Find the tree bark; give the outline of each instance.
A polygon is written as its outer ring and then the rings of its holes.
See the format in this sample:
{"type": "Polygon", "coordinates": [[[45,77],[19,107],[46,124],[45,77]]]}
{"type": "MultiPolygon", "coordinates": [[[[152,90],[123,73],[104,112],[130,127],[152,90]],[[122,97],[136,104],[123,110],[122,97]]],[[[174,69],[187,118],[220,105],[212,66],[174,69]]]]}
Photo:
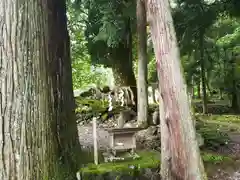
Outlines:
{"type": "Polygon", "coordinates": [[[164,0],[160,1],[156,0],[148,0],[147,3],[151,32],[157,63],[157,67],[160,87],[159,87],[161,94],[160,110],[161,122],[161,166],[161,174],[163,180],[203,180],[207,179],[204,169],[199,150],[198,144],[196,140],[196,134],[191,115],[190,105],[188,101],[187,88],[181,70],[180,56],[172,19],[170,6],[168,0],[164,0]]]}
{"type": "Polygon", "coordinates": [[[197,98],[200,99],[201,99],[201,81],[200,79],[197,83],[197,98]]]}
{"type": "Polygon", "coordinates": [[[224,89],[220,88],[219,89],[220,98],[219,96],[220,100],[221,100],[225,99],[223,97],[223,90],[224,89]]]}
{"type": "Polygon", "coordinates": [[[191,91],[192,97],[190,98],[195,99],[195,82],[193,76],[192,79],[192,87],[191,91]]]}
{"type": "Polygon", "coordinates": [[[132,61],[129,57],[130,49],[123,44],[120,44],[116,49],[112,49],[111,53],[111,57],[113,62],[112,67],[114,76],[115,84],[118,86],[135,86],[136,88],[136,81],[132,67],[132,61]]]}
{"type": "Polygon", "coordinates": [[[232,57],[231,62],[231,66],[232,82],[231,98],[232,97],[231,107],[234,112],[235,113],[239,113],[239,108],[240,110],[239,106],[238,97],[237,87],[236,80],[236,63],[234,57],[232,57]]]}
{"type": "Polygon", "coordinates": [[[118,86],[129,86],[131,89],[134,95],[134,100],[136,105],[137,103],[137,94],[136,79],[133,71],[132,54],[132,41],[130,37],[129,36],[129,40],[123,40],[123,42],[119,44],[117,48],[112,48],[111,51],[111,62],[113,62],[112,67],[115,83],[118,86]]]}
{"type": "Polygon", "coordinates": [[[200,30],[199,44],[200,50],[200,60],[201,70],[201,74],[202,90],[202,102],[203,114],[206,114],[207,112],[207,100],[206,83],[205,67],[204,50],[204,31],[202,30],[200,30]]]}
{"type": "Polygon", "coordinates": [[[148,62],[147,55],[147,35],[146,24],[147,26],[146,17],[146,13],[145,4],[144,0],[137,0],[137,24],[138,44],[138,64],[137,93],[138,104],[137,108],[138,116],[137,114],[138,119],[137,120],[139,124],[145,124],[147,123],[148,115],[148,97],[147,76],[147,66],[148,62]]]}
{"type": "Polygon", "coordinates": [[[73,150],[80,150],[80,145],[78,140],[77,129],[74,112],[74,106],[72,86],[71,65],[69,54],[69,40],[67,28],[66,10],[65,1],[49,0],[21,1],[1,0],[0,3],[0,68],[0,155],[0,180],[20,180],[67,179],[71,180],[76,179],[77,163],[78,159],[73,150]]]}

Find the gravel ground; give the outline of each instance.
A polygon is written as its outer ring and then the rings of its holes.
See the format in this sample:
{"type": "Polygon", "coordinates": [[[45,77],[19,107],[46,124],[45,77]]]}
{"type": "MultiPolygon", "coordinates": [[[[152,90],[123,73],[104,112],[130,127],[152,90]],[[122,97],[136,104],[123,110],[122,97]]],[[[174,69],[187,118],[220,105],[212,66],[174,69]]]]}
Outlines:
{"type": "MultiPolygon", "coordinates": [[[[83,125],[85,126],[80,126],[78,127],[79,135],[80,142],[83,148],[89,148],[93,147],[93,145],[92,126],[90,125],[83,125]]],[[[104,147],[108,146],[108,134],[103,128],[99,128],[97,129],[98,139],[98,147],[101,149],[106,148],[104,147]]]]}

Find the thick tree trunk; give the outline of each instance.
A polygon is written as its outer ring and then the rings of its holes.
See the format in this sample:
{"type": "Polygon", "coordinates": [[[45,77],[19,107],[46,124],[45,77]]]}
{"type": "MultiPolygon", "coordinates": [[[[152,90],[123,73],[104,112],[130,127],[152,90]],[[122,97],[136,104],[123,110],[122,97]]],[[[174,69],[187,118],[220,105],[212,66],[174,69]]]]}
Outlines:
{"type": "Polygon", "coordinates": [[[138,102],[137,111],[138,111],[137,115],[138,119],[137,120],[139,124],[145,124],[147,123],[148,115],[148,96],[147,75],[147,66],[148,62],[147,55],[147,34],[146,25],[147,25],[146,21],[146,17],[145,2],[142,0],[137,0],[137,22],[138,42],[138,75],[137,82],[138,80],[137,87],[137,96],[138,102]]]}
{"type": "Polygon", "coordinates": [[[231,106],[232,110],[236,113],[239,113],[239,108],[240,110],[239,106],[238,99],[238,94],[236,84],[236,77],[235,70],[236,72],[235,68],[236,69],[235,65],[236,66],[235,60],[233,57],[231,60],[232,80],[232,88],[231,95],[232,99],[231,106]]]}
{"type": "Polygon", "coordinates": [[[231,106],[232,110],[236,113],[239,113],[238,103],[238,99],[236,90],[233,88],[231,96],[232,100],[231,102],[231,106]]]}
{"type": "Polygon", "coordinates": [[[195,97],[195,85],[194,78],[192,78],[192,87],[191,91],[192,97],[190,98],[194,99],[195,97]]]}
{"type": "MultiPolygon", "coordinates": [[[[213,96],[213,92],[211,90],[210,86],[208,82],[206,82],[206,84],[207,90],[211,98],[213,96]]],[[[207,76],[206,81],[208,78],[207,76]]]]}
{"type": "Polygon", "coordinates": [[[123,44],[120,44],[117,49],[112,50],[111,57],[113,59],[114,63],[112,66],[113,73],[114,77],[115,83],[117,86],[131,86],[136,88],[136,81],[134,73],[132,67],[132,60],[130,59],[129,58],[130,49],[123,44]]]}
{"type": "Polygon", "coordinates": [[[220,100],[221,100],[225,99],[223,97],[223,89],[221,87],[219,90],[220,98],[219,96],[220,100]]]}
{"type": "Polygon", "coordinates": [[[71,180],[76,178],[75,173],[78,167],[73,160],[79,160],[74,155],[73,150],[80,147],[78,139],[75,119],[71,75],[71,64],[69,54],[69,39],[67,29],[65,1],[54,0],[24,1],[26,2],[6,0],[0,0],[0,13],[2,16],[0,23],[0,109],[0,180],[20,180],[67,179],[71,180]]]}
{"type": "Polygon", "coordinates": [[[135,104],[137,104],[137,94],[136,79],[133,71],[132,54],[132,44],[131,35],[130,33],[128,40],[124,40],[123,42],[119,44],[117,48],[113,48],[111,51],[111,56],[113,64],[112,63],[112,68],[115,82],[116,86],[120,86],[118,87],[125,86],[129,86],[133,92],[135,104]]]}
{"type": "Polygon", "coordinates": [[[207,100],[206,83],[205,67],[204,50],[204,31],[202,30],[200,30],[199,44],[200,48],[200,58],[201,70],[201,74],[202,90],[202,102],[203,114],[206,114],[207,112],[207,100]]]}
{"type": "Polygon", "coordinates": [[[161,164],[161,174],[163,180],[203,180],[207,179],[200,155],[198,144],[196,140],[196,134],[191,115],[191,108],[188,99],[186,83],[184,81],[183,74],[180,67],[181,67],[179,50],[177,46],[177,42],[172,19],[170,6],[168,0],[164,0],[160,1],[156,0],[148,0],[147,2],[151,33],[153,41],[154,49],[157,61],[157,65],[161,96],[160,108],[161,124],[161,164]]]}

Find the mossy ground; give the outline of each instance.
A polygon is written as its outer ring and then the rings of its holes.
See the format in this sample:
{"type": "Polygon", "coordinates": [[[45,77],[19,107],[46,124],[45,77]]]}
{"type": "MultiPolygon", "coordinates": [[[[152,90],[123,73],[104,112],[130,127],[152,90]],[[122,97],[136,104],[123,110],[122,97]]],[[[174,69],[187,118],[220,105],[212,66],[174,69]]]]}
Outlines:
{"type": "Polygon", "coordinates": [[[202,148],[210,150],[215,150],[221,147],[222,146],[224,146],[229,143],[230,140],[227,132],[225,131],[224,131],[214,124],[207,123],[203,121],[198,121],[196,126],[197,132],[201,134],[204,139],[204,145],[202,148]]]}
{"type": "MultiPolygon", "coordinates": [[[[159,168],[160,166],[160,153],[156,151],[139,151],[138,153],[141,157],[140,159],[125,161],[109,163],[103,163],[103,162],[98,165],[93,164],[91,163],[80,169],[80,172],[85,174],[103,174],[111,172],[121,172],[125,173],[126,172],[130,173],[136,170],[137,169],[142,170],[140,169],[151,168],[159,168]]],[[[234,163],[234,159],[230,157],[212,153],[206,152],[201,152],[201,155],[204,163],[206,167],[220,167],[215,165],[229,165],[234,163]]]]}
{"type": "Polygon", "coordinates": [[[156,168],[159,166],[160,162],[160,156],[159,152],[153,151],[140,151],[138,153],[140,157],[139,159],[124,161],[108,163],[101,163],[98,165],[93,164],[89,164],[85,167],[81,168],[80,172],[85,173],[98,174],[102,174],[110,172],[128,172],[135,171],[137,167],[137,169],[152,168],[156,168]]]}
{"type": "MultiPolygon", "coordinates": [[[[240,167],[238,163],[236,163],[235,159],[226,155],[222,155],[217,153],[217,149],[226,145],[232,140],[229,137],[229,133],[240,133],[240,115],[224,114],[212,114],[204,115],[195,113],[198,120],[197,131],[203,135],[205,143],[204,147],[202,149],[202,156],[205,166],[205,168],[208,174],[212,174],[216,173],[220,169],[233,169],[236,167],[240,167]]],[[[96,166],[90,163],[80,170],[81,172],[102,174],[105,173],[115,171],[121,172],[132,171],[131,165],[137,167],[141,168],[145,168],[158,167],[160,163],[159,153],[153,154],[157,152],[148,152],[144,151],[140,152],[143,158],[137,160],[124,162],[108,163],[102,163],[96,166]]],[[[100,104],[96,104],[94,107],[101,109],[100,112],[106,108],[106,103],[102,103],[102,108],[99,108],[100,104]]],[[[149,111],[154,111],[155,105],[151,106],[149,111]]],[[[92,159],[90,162],[93,162],[91,155],[89,153],[88,158],[92,159]]],[[[90,161],[84,161],[88,163],[90,161]]],[[[87,103],[92,104],[88,101],[87,103]]]]}
{"type": "Polygon", "coordinates": [[[229,136],[231,134],[235,133],[240,134],[240,116],[238,115],[214,115],[210,114],[208,115],[196,114],[197,122],[197,127],[196,125],[197,132],[201,134],[204,138],[205,142],[204,148],[210,150],[215,150],[219,148],[219,147],[226,146],[231,140],[229,136]]]}
{"type": "Polygon", "coordinates": [[[233,157],[220,155],[216,153],[204,153],[203,157],[202,155],[203,162],[204,160],[204,165],[206,172],[210,178],[211,177],[214,176],[222,171],[230,173],[230,174],[235,172],[238,171],[239,171],[239,165],[240,165],[238,161],[234,158],[233,157]]]}

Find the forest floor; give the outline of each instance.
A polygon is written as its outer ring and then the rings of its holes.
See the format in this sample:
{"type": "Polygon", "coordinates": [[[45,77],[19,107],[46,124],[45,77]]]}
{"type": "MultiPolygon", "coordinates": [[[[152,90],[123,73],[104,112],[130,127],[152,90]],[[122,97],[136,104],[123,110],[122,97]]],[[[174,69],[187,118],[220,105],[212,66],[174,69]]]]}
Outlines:
{"type": "MultiPolygon", "coordinates": [[[[211,117],[206,117],[208,118],[203,117],[208,124],[214,124],[222,130],[227,131],[228,136],[230,141],[225,145],[217,150],[212,153],[214,153],[234,158],[235,163],[231,164],[225,164],[224,161],[210,166],[205,166],[208,173],[210,180],[220,179],[223,180],[240,180],[240,123],[238,123],[240,116],[239,116],[236,121],[236,117],[230,122],[231,117],[227,116],[222,118],[218,118],[221,116],[215,116],[211,117]],[[223,122],[223,118],[225,119],[223,122]]],[[[144,130],[138,134],[138,139],[143,148],[148,148],[152,149],[159,150],[160,144],[160,138],[155,136],[155,137],[150,135],[154,130],[150,128],[148,130],[144,130]]],[[[91,149],[93,145],[92,130],[92,123],[81,125],[78,126],[80,141],[83,149],[91,149]]],[[[109,122],[105,123],[99,125],[97,131],[98,129],[98,145],[100,150],[104,150],[108,145],[108,133],[104,129],[104,128],[113,126],[113,122],[109,122]]],[[[211,153],[211,149],[210,152],[211,153]]]]}
{"type": "MultiPolygon", "coordinates": [[[[201,149],[203,160],[205,164],[205,168],[208,174],[209,180],[240,180],[240,115],[233,115],[229,114],[230,110],[226,102],[222,102],[214,100],[213,102],[208,104],[212,114],[204,115],[195,113],[196,118],[200,128],[196,126],[197,132],[204,136],[204,145],[201,149]],[[210,158],[204,156],[205,152],[210,154],[210,158]],[[231,159],[231,161],[227,161],[226,159],[231,159]]],[[[140,150],[143,149],[156,150],[160,152],[160,134],[156,133],[157,127],[155,126],[150,126],[148,129],[140,131],[137,135],[138,147],[140,150]]],[[[93,140],[92,133],[92,124],[88,120],[79,122],[78,128],[80,141],[83,149],[88,153],[88,157],[86,161],[87,164],[92,157],[93,140]]],[[[100,151],[105,150],[109,143],[108,140],[108,133],[103,129],[107,128],[112,127],[117,123],[113,120],[109,120],[104,122],[100,122],[97,129],[98,139],[98,146],[100,151]]],[[[86,103],[98,109],[101,104],[94,105],[97,102],[86,102],[90,100],[82,100],[81,98],[80,104],[84,104],[86,103]]],[[[202,112],[197,107],[201,107],[201,103],[199,106],[196,104],[200,102],[195,102],[196,112],[202,112]]]]}

